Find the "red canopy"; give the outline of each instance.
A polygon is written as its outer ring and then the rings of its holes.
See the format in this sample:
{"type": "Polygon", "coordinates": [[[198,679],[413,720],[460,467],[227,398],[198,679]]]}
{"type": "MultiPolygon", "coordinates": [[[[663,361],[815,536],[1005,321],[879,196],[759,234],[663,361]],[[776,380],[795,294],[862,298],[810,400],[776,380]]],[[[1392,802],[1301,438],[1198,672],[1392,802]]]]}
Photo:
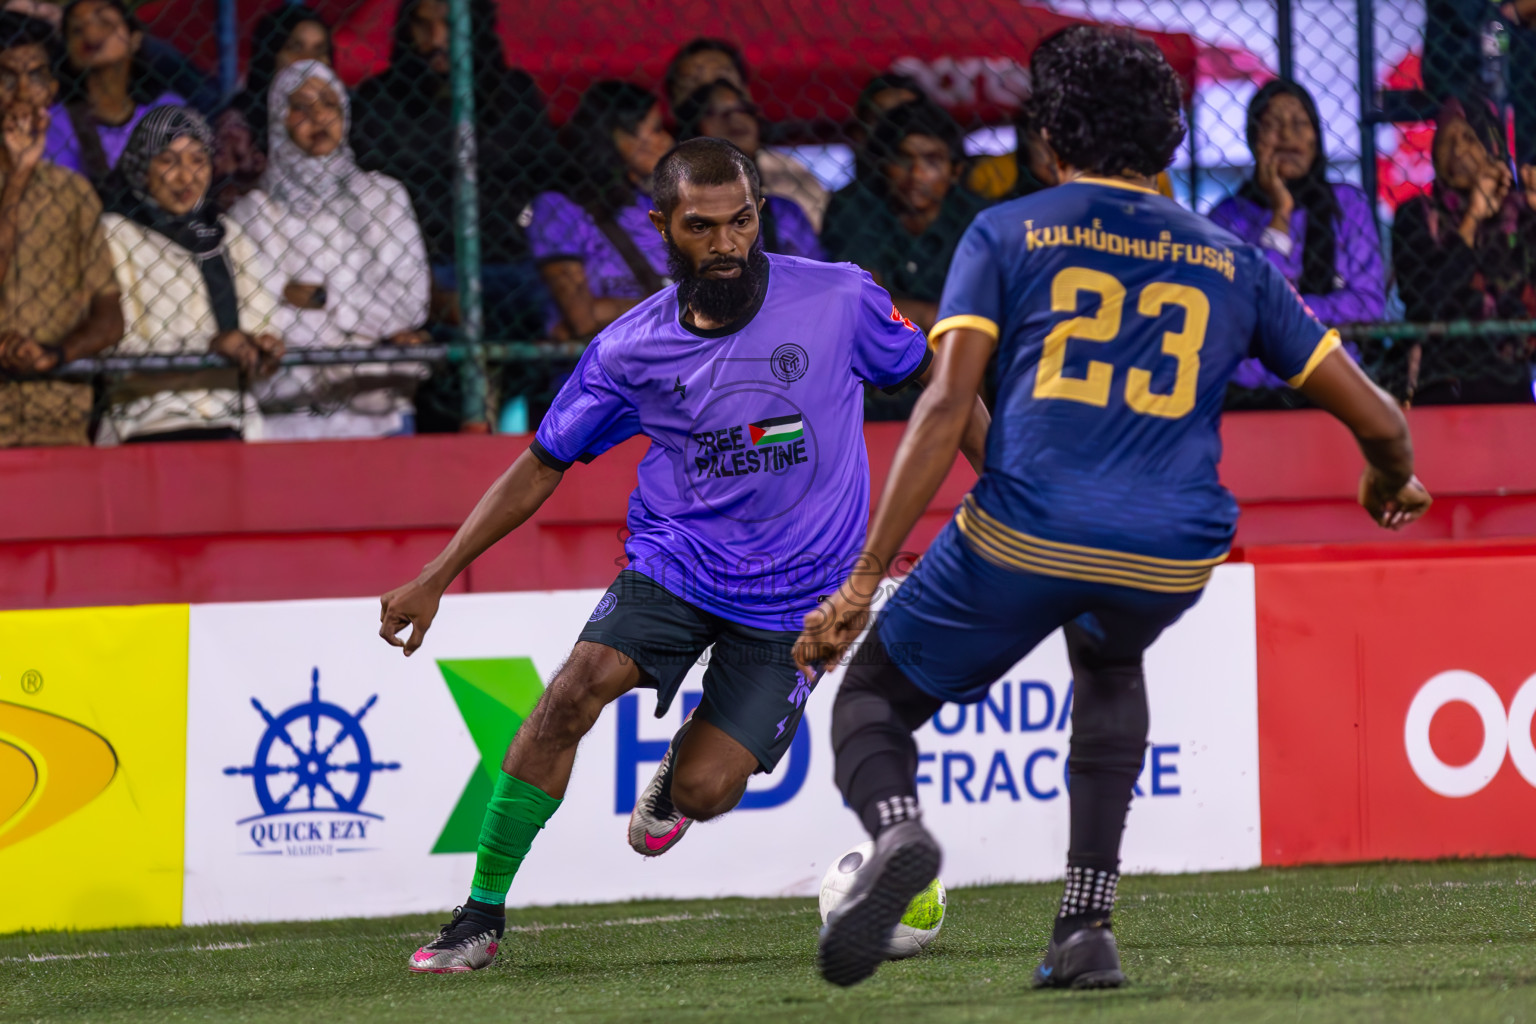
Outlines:
{"type": "MultiPolygon", "coordinates": [[[[1004,120],[1027,87],[1026,62],[1039,41],[1057,30],[1084,21],[1009,0],[771,0],[764,4],[713,0],[554,0],[518,3],[501,1],[500,33],[509,65],[530,71],[549,99],[553,116],[563,120],[583,89],[601,78],[621,78],[659,89],[666,63],[681,44],[700,34],[730,39],[740,44],[750,69],[754,94],[769,120],[846,119],[863,84],[874,74],[895,70],[918,77],[929,93],[962,119],[1004,120]]],[[[335,25],[338,71],[352,84],[388,65],[396,0],[310,0],[335,25]]],[[[205,66],[216,66],[217,48],[207,0],[157,0],[139,11],[151,30],[189,49],[205,66]]],[[[1148,33],[1187,84],[1194,81],[1200,49],[1191,35],[1148,33]]],[[[241,5],[242,50],[253,22],[277,4],[241,5]]]]}

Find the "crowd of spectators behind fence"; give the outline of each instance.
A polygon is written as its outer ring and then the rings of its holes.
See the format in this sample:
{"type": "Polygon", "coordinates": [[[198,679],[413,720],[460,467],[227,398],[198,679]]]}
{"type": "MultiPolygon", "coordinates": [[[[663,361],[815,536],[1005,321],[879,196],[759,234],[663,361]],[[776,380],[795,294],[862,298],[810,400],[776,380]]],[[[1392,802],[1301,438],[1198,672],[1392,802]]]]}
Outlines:
{"type": "MultiPolygon", "coordinates": [[[[279,367],[286,350],[407,346],[453,338],[460,322],[447,0],[401,0],[388,67],[349,91],[334,70],[332,29],[314,9],[286,3],[256,23],[244,88],[223,100],[190,60],[146,34],[122,0],[9,0],[0,16],[0,445],[385,436],[458,426],[420,400],[457,382],[425,361],[279,367]],[[96,354],[165,355],[216,352],[227,366],[190,372],[58,377],[58,367],[96,354]]],[[[947,270],[962,233],[984,207],[1057,185],[1057,165],[1024,100],[1014,119],[1015,153],[967,158],[963,128],[911,78],[894,72],[870,77],[841,136],[854,155],[851,182],[831,193],[762,118],[749,67],[729,40],[682,40],[658,93],[620,79],[595,82],[557,130],[531,76],[506,65],[496,33],[494,0],[471,0],[485,330],[491,340],[586,340],[668,281],[667,249],[650,223],[649,177],[673,142],[704,135],[730,140],[759,165],[763,185],[762,246],[773,254],[857,263],[890,291],[903,313],[925,328],[934,324],[947,270]]],[[[1462,76],[1440,89],[1432,187],[1396,210],[1386,266],[1371,196],[1331,176],[1317,104],[1302,85],[1276,80],[1262,85],[1247,112],[1252,175],[1208,215],[1243,242],[1260,247],[1329,325],[1384,321],[1394,291],[1409,322],[1536,319],[1536,167],[1516,162],[1503,114],[1462,76]]],[[[1349,348],[1404,402],[1530,402],[1536,335],[1506,334],[1449,333],[1349,348]]],[[[1252,360],[1233,383],[1236,405],[1292,405],[1298,400],[1252,360]]],[[[1530,47],[1536,1],[1503,7],[1521,46],[1530,47]]],[[[1536,96],[1516,97],[1515,125],[1529,124],[1536,96]]],[[[1445,55],[1426,54],[1426,69],[1446,67],[1445,55]]]]}

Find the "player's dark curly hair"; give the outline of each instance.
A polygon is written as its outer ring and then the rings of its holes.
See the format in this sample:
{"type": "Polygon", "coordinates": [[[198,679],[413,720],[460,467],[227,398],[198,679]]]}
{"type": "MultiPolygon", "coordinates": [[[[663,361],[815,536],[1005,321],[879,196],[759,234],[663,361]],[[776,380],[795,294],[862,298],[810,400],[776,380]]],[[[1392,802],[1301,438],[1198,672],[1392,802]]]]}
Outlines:
{"type": "Polygon", "coordinates": [[[1067,165],[1096,174],[1118,174],[1129,171],[1149,177],[1167,168],[1186,132],[1183,120],[1180,81],[1159,51],[1150,41],[1127,29],[1076,26],[1060,32],[1039,46],[1032,58],[1030,70],[1033,81],[1032,113],[1055,151],[1067,165]]]}

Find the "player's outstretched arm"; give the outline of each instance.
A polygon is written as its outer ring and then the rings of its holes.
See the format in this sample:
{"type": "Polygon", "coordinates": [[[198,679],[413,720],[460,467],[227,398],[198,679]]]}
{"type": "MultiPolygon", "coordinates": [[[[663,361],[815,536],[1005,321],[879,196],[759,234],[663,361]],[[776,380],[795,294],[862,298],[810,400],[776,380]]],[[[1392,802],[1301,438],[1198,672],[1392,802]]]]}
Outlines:
{"type": "Polygon", "coordinates": [[[802,671],[810,673],[815,665],[835,665],[863,629],[877,588],[915,523],[931,501],[951,467],[966,431],[970,428],[979,402],[977,394],[996,341],[988,334],[969,328],[955,328],[940,335],[931,382],[918,400],[896,454],[863,550],[852,574],[840,589],[806,617],[796,648],[796,660],[802,671]]]}
{"type": "Polygon", "coordinates": [[[1341,348],[1326,356],[1300,387],[1307,398],[1342,421],[1352,431],[1368,464],[1360,482],[1358,500],[1375,521],[1384,528],[1396,530],[1421,517],[1431,505],[1431,496],[1414,475],[1414,456],[1407,420],[1394,400],[1371,381],[1341,348]]]}
{"type": "Polygon", "coordinates": [[[424,567],[418,578],[382,596],[380,637],[393,646],[403,648],[407,657],[419,648],[438,610],[440,600],[450,583],[478,556],[529,518],[556,489],[564,473],[547,465],[529,451],[524,451],[508,470],[488,489],[442,553],[424,567]],[[402,641],[398,635],[408,625],[412,628],[408,639],[402,641]]]}
{"type": "MultiPolygon", "coordinates": [[[[970,418],[967,422],[958,447],[978,476],[983,472],[987,434],[990,424],[990,414],[979,394],[974,399],[970,418]]],[[[920,384],[925,389],[932,385],[938,364],[936,359],[920,379],[920,384]]]]}

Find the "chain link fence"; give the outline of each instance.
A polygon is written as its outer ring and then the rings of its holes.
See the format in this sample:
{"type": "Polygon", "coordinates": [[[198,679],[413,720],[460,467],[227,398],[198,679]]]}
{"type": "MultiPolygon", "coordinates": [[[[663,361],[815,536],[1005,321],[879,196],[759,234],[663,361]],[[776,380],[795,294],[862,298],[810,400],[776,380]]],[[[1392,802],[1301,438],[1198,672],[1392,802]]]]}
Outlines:
{"type": "MultiPolygon", "coordinates": [[[[1028,57],[1043,38],[1077,22],[1129,24],[1152,37],[1188,86],[1190,141],[1160,184],[1172,196],[1265,250],[1376,379],[1406,402],[1530,402],[1536,316],[1536,0],[1287,0],[1257,4],[1233,0],[902,0],[780,0],[765,6],[673,2],[500,4],[495,0],[159,0],[136,7],[119,0],[8,0],[0,17],[0,172],[0,446],[208,438],[281,439],[360,437],[468,429],[530,430],[592,335],[669,279],[668,248],[649,223],[646,181],[658,157],[678,138],[724,136],[755,157],[769,197],[762,230],[768,251],[858,263],[876,275],[914,321],[931,325],[955,242],[980,208],[1052,185],[1055,164],[1028,117],[1028,57]]],[[[1228,396],[1235,408],[1290,408],[1301,399],[1255,365],[1243,367],[1228,396]]],[[[903,417],[912,398],[871,396],[871,417],[903,417]]]]}

